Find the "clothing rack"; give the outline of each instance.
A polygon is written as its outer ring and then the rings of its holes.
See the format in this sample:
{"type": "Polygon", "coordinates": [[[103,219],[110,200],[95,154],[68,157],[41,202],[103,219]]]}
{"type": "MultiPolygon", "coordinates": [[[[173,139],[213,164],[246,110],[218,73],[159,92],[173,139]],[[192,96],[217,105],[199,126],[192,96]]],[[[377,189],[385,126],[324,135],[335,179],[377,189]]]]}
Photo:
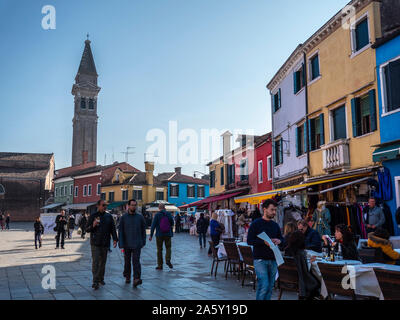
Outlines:
{"type": "Polygon", "coordinates": [[[362,205],[362,206],[368,204],[368,202],[326,202],[326,205],[344,205],[349,206],[357,204],[362,205]]]}

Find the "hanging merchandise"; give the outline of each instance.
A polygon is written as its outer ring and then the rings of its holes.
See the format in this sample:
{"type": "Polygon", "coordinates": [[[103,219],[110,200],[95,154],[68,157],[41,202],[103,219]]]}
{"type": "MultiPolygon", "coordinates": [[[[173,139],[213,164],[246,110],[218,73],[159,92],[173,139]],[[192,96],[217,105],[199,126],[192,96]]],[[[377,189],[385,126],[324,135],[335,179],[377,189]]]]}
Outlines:
{"type": "Polygon", "coordinates": [[[375,193],[375,197],[376,197],[384,201],[388,201],[392,200],[393,195],[392,194],[392,187],[390,170],[388,168],[384,167],[378,171],[378,176],[379,190],[375,193]]]}
{"type": "Polygon", "coordinates": [[[224,224],[225,230],[224,234],[221,235],[221,238],[233,238],[232,219],[232,218],[235,214],[232,210],[228,209],[221,209],[223,210],[218,210],[214,211],[218,214],[218,222],[224,224]]]}

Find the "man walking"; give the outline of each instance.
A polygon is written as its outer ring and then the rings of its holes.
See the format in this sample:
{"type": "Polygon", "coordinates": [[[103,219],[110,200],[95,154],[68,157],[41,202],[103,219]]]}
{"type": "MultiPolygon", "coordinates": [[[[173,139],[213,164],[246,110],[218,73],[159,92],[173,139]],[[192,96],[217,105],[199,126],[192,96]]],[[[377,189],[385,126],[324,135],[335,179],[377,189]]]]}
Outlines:
{"type": "Polygon", "coordinates": [[[11,228],[9,227],[10,221],[10,214],[7,214],[6,221],[5,219],[6,225],[6,230],[9,230],[11,228]]]}
{"type": "Polygon", "coordinates": [[[382,228],[385,223],[385,216],[381,208],[376,206],[376,199],[372,197],[371,197],[368,202],[369,205],[367,213],[364,214],[364,220],[367,234],[373,232],[378,228],[382,228]]]}
{"type": "Polygon", "coordinates": [[[39,249],[42,245],[41,240],[42,235],[44,232],[44,227],[40,220],[40,216],[35,219],[34,226],[34,231],[35,245],[35,249],[38,249],[38,242],[39,244],[39,249]]]}
{"type": "Polygon", "coordinates": [[[275,222],[273,220],[276,214],[276,209],[277,205],[275,201],[268,199],[262,204],[264,214],[263,217],[256,220],[252,223],[249,229],[247,243],[253,247],[254,266],[258,281],[256,296],[256,300],[270,300],[271,298],[273,288],[277,271],[277,265],[273,251],[270,247],[269,243],[257,237],[260,234],[264,232],[268,235],[271,240],[275,245],[279,245],[283,239],[279,225],[275,222]]]}
{"type": "Polygon", "coordinates": [[[54,249],[59,249],[60,239],[61,237],[61,249],[64,249],[65,229],[65,224],[66,226],[67,222],[65,215],[65,211],[63,210],[62,210],[60,215],[57,215],[55,222],[56,224],[55,231],[57,232],[56,239],[56,248],[54,249]]]}
{"type": "Polygon", "coordinates": [[[208,222],[206,218],[205,220],[204,213],[200,213],[200,217],[196,225],[197,232],[199,236],[200,249],[201,248],[206,248],[206,237],[208,226],[208,222]]]}
{"type": "Polygon", "coordinates": [[[174,224],[174,221],[171,214],[165,210],[165,204],[159,204],[159,212],[155,216],[152,223],[150,236],[149,241],[151,241],[155,230],[156,230],[157,257],[157,265],[156,270],[163,270],[163,258],[162,253],[163,247],[163,243],[165,243],[166,251],[166,257],[165,255],[166,263],[170,269],[174,267],[171,263],[171,239],[173,235],[172,229],[174,224]]]}
{"type": "Polygon", "coordinates": [[[85,239],[86,229],[87,221],[88,221],[86,213],[83,213],[82,217],[79,222],[79,226],[81,230],[81,238],[84,239],[85,239]]]}
{"type": "Polygon", "coordinates": [[[105,212],[107,205],[102,199],[97,202],[97,212],[93,214],[89,217],[86,230],[90,235],[90,239],[92,258],[92,268],[93,280],[92,289],[97,290],[100,284],[105,285],[104,279],[105,269],[110,241],[112,235],[114,248],[116,247],[118,239],[113,218],[110,214],[105,212]]]}
{"type": "Polygon", "coordinates": [[[133,265],[133,277],[134,279],[133,286],[136,287],[142,283],[141,276],[141,268],[140,259],[141,249],[146,245],[146,226],[144,218],[141,214],[136,212],[136,208],[137,204],[136,200],[133,199],[128,201],[128,212],[121,217],[119,224],[119,247],[124,250],[124,272],[123,274],[126,280],[126,283],[130,283],[131,279],[131,275],[132,263],[133,265]]]}
{"type": "Polygon", "coordinates": [[[176,220],[175,229],[175,233],[177,233],[181,232],[181,216],[178,212],[176,215],[176,219],[174,220],[176,220]]]}
{"type": "Polygon", "coordinates": [[[72,238],[72,234],[75,226],[75,219],[74,215],[71,214],[69,217],[68,222],[68,226],[67,224],[68,228],[68,239],[71,239],[72,238]]]}

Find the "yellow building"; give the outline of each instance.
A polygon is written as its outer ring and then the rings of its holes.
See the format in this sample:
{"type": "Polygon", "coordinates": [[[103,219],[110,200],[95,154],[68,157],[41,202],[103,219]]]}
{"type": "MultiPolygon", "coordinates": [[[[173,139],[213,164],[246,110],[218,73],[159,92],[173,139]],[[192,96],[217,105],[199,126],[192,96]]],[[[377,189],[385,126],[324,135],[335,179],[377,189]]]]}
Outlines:
{"type": "Polygon", "coordinates": [[[210,196],[217,195],[222,193],[226,191],[226,181],[225,166],[224,162],[223,157],[221,157],[208,164],[210,175],[210,196]]]}
{"type": "Polygon", "coordinates": [[[101,186],[102,199],[105,199],[109,204],[108,208],[115,208],[125,210],[125,205],[129,199],[136,199],[138,203],[138,207],[141,207],[156,200],[167,200],[167,186],[162,184],[154,175],[154,163],[149,162],[145,162],[145,172],[124,171],[119,168],[116,169],[110,182],[101,186]]]}
{"type": "Polygon", "coordinates": [[[373,1],[358,1],[359,7],[353,7],[355,15],[344,18],[341,11],[303,44],[306,61],[305,73],[307,86],[308,109],[307,120],[309,159],[309,173],[312,178],[320,177],[327,174],[346,173],[361,171],[370,171],[373,167],[372,156],[373,150],[372,146],[380,143],[376,72],[376,63],[375,50],[370,46],[382,35],[381,28],[381,20],[380,3],[373,1]]]}

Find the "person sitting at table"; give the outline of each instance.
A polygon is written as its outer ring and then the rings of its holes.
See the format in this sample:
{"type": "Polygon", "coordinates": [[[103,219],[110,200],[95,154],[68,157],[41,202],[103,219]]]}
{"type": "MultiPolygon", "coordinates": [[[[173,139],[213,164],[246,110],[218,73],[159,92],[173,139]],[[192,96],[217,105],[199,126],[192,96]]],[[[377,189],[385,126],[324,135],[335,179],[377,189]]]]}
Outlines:
{"type": "Polygon", "coordinates": [[[380,248],[382,250],[385,260],[387,260],[387,264],[400,264],[400,253],[396,252],[393,248],[391,242],[389,241],[390,235],[388,231],[382,228],[377,228],[375,231],[368,234],[368,247],[376,248],[380,248]]]}
{"type": "MultiPolygon", "coordinates": [[[[310,300],[319,297],[320,293],[321,283],[308,268],[307,259],[307,254],[305,250],[306,247],[305,242],[305,235],[300,231],[293,231],[288,237],[287,243],[287,247],[285,251],[285,255],[288,256],[293,257],[297,269],[299,282],[299,300],[310,300]]],[[[309,261],[315,262],[315,257],[309,261]]]]}
{"type": "Polygon", "coordinates": [[[312,250],[316,252],[321,253],[322,251],[322,240],[318,232],[310,227],[306,220],[299,220],[297,226],[299,231],[303,232],[305,236],[305,246],[307,250],[312,250]]]}
{"type": "Polygon", "coordinates": [[[342,251],[342,255],[344,260],[360,260],[358,252],[353,233],[350,231],[349,227],[343,224],[335,225],[335,236],[336,242],[331,243],[326,235],[323,235],[324,247],[328,247],[330,251],[333,249],[337,252],[340,244],[342,251]]]}
{"type": "Polygon", "coordinates": [[[285,225],[284,229],[283,240],[279,247],[281,251],[285,251],[288,245],[288,239],[291,234],[296,231],[297,231],[297,227],[295,223],[291,222],[289,222],[285,225]]]}

